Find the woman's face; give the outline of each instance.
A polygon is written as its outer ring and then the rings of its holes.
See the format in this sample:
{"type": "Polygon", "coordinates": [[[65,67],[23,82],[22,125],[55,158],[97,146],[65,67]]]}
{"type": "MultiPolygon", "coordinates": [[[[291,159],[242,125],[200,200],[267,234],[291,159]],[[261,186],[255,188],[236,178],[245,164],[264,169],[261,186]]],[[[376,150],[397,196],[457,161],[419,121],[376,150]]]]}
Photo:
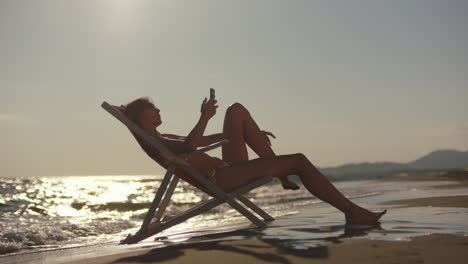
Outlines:
{"type": "Polygon", "coordinates": [[[140,116],[140,122],[142,126],[143,129],[147,131],[153,131],[162,123],[160,114],[160,110],[157,108],[153,109],[145,109],[140,116]]]}

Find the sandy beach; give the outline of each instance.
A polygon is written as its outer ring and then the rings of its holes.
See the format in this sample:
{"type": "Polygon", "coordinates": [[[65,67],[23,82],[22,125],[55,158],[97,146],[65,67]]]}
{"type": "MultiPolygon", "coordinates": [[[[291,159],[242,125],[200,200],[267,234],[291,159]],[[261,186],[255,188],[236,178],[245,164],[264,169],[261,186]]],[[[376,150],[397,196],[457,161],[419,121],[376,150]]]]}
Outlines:
{"type": "Polygon", "coordinates": [[[318,248],[314,251],[300,254],[286,250],[258,240],[245,240],[201,243],[168,247],[159,249],[152,249],[138,250],[134,252],[82,260],[70,263],[156,263],[160,262],[169,263],[219,263],[221,259],[224,264],[247,263],[464,263],[468,257],[468,237],[445,235],[428,235],[414,238],[410,241],[396,242],[383,241],[361,240],[348,241],[340,244],[331,244],[326,247],[318,248]]]}
{"type": "Polygon", "coordinates": [[[468,257],[468,227],[466,223],[468,212],[468,198],[466,194],[468,179],[466,172],[452,172],[428,177],[402,177],[380,180],[366,181],[368,188],[399,188],[403,186],[411,191],[399,192],[385,192],[384,194],[356,199],[357,203],[367,207],[380,209],[387,208],[388,212],[378,226],[345,226],[342,215],[326,204],[318,204],[301,208],[297,214],[279,217],[264,230],[250,229],[246,222],[205,230],[175,233],[166,237],[160,237],[156,242],[153,237],[135,245],[117,245],[113,243],[27,254],[22,254],[0,257],[1,263],[158,263],[233,263],[464,263],[468,257]],[[395,199],[402,196],[406,199],[395,199]]]}

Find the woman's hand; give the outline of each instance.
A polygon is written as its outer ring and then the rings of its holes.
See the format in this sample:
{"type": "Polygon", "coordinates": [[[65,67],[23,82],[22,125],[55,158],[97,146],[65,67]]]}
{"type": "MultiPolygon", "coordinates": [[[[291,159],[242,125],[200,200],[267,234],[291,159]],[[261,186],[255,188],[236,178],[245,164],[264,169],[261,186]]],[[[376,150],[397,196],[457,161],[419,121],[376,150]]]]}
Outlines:
{"type": "Polygon", "coordinates": [[[271,146],[271,142],[269,138],[267,137],[270,136],[276,139],[276,137],[271,132],[265,131],[261,131],[265,137],[269,145],[271,146]]]}
{"type": "Polygon", "coordinates": [[[202,117],[209,119],[211,119],[216,113],[216,109],[218,108],[217,104],[216,106],[217,100],[213,98],[210,98],[207,102],[207,98],[205,98],[202,104],[201,109],[201,113],[202,117]]]}

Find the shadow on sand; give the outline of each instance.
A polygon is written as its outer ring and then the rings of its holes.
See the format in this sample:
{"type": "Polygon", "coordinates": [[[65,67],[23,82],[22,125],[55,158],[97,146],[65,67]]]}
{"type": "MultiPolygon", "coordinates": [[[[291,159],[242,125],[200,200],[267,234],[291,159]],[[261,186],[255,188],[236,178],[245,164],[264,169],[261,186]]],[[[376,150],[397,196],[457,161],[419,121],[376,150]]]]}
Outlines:
{"type": "Polygon", "coordinates": [[[300,257],[315,258],[327,258],[329,255],[327,242],[336,243],[341,243],[344,238],[363,236],[367,235],[371,230],[382,230],[380,224],[370,226],[360,226],[352,227],[340,225],[332,226],[328,226],[325,231],[315,228],[294,228],[288,229],[294,232],[313,233],[316,238],[300,239],[289,239],[269,237],[265,237],[261,230],[257,229],[253,230],[241,230],[225,233],[207,235],[192,238],[182,244],[174,244],[168,241],[168,246],[153,249],[147,253],[137,256],[127,257],[116,260],[114,263],[125,262],[156,262],[172,260],[184,255],[187,249],[203,251],[219,250],[254,257],[259,260],[270,262],[289,264],[291,263],[283,254],[287,254],[300,257]],[[266,243],[254,244],[246,242],[242,244],[242,240],[258,240],[266,243]],[[341,234],[333,236],[315,236],[318,234],[326,235],[327,233],[341,231],[341,234]],[[277,249],[272,252],[261,252],[272,248],[277,249]],[[240,241],[237,243],[228,243],[231,241],[240,241]]]}

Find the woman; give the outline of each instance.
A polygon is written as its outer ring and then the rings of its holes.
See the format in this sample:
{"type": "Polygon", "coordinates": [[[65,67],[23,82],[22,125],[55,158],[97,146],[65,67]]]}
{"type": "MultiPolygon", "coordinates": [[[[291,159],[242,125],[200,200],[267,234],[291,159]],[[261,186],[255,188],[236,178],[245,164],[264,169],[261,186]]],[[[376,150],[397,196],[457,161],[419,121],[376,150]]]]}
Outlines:
{"type": "MultiPolygon", "coordinates": [[[[210,176],[215,183],[225,191],[228,192],[246,184],[257,178],[265,176],[271,176],[279,178],[285,189],[296,189],[300,187],[287,179],[288,175],[294,174],[299,176],[303,184],[311,194],[335,207],[344,213],[347,224],[375,224],[386,211],[375,213],[369,211],[356,205],[339,192],[304,155],[300,153],[287,155],[276,155],[272,149],[268,136],[275,137],[272,133],[260,130],[258,126],[246,108],[239,103],[235,103],[227,109],[224,120],[223,133],[203,136],[204,132],[209,120],[216,114],[217,102],[215,98],[204,99],[201,106],[201,114],[198,121],[187,137],[159,133],[157,127],[162,123],[159,109],[146,97],[141,97],[131,102],[125,106],[125,111],[128,117],[148,133],[157,138],[165,145],[175,153],[179,154],[193,151],[200,147],[206,146],[228,138],[229,143],[222,145],[222,160],[203,153],[190,157],[187,161],[195,168],[210,176]],[[247,145],[257,154],[260,158],[248,160],[247,145]]],[[[147,147],[142,148],[159,163],[165,162],[147,147]]]]}

